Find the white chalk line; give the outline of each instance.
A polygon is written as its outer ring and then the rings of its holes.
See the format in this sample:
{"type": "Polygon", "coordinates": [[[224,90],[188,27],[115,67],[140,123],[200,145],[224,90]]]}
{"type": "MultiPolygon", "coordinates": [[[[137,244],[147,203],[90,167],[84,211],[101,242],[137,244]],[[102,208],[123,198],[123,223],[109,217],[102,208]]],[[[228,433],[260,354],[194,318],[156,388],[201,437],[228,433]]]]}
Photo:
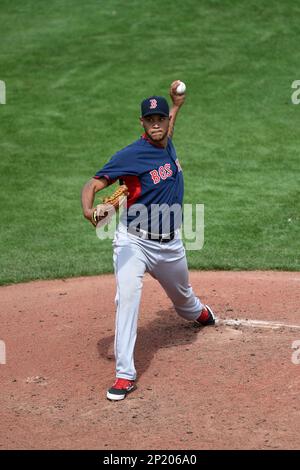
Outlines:
{"type": "Polygon", "coordinates": [[[300,330],[300,325],[281,323],[277,322],[257,320],[241,319],[217,319],[216,321],[216,325],[239,326],[241,326],[257,328],[280,329],[280,328],[291,329],[295,329],[300,330]]]}

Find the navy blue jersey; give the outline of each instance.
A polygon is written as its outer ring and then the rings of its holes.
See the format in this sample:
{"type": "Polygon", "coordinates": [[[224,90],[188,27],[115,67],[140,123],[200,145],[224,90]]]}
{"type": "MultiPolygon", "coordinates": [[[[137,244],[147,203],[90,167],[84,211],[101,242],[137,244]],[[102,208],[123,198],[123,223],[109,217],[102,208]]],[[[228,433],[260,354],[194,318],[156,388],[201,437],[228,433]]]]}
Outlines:
{"type": "Polygon", "coordinates": [[[134,221],[138,222],[139,227],[153,233],[167,233],[180,227],[182,220],[182,208],[184,189],[182,170],[178,160],[174,146],[170,137],[166,148],[158,144],[153,144],[144,133],[141,138],[114,154],[106,165],[96,173],[95,178],[105,177],[110,185],[119,179],[121,183],[125,183],[129,190],[129,196],[127,202],[127,210],[120,219],[128,225],[135,225],[134,221]],[[164,229],[163,220],[168,211],[171,207],[169,230],[164,229]],[[142,216],[141,211],[144,206],[147,213],[147,221],[145,217],[145,210],[142,216]]]}

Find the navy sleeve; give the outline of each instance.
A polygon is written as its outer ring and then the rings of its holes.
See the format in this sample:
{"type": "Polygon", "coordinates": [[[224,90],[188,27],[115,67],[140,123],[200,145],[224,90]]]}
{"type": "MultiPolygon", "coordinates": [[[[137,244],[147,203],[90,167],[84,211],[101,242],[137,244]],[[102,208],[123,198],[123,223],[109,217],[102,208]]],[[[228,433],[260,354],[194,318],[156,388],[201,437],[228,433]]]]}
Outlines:
{"type": "Polygon", "coordinates": [[[103,177],[107,179],[108,183],[111,184],[123,176],[132,175],[134,176],[138,174],[137,168],[135,168],[133,155],[126,148],[113,155],[109,161],[96,173],[94,177],[97,178],[103,177]]]}

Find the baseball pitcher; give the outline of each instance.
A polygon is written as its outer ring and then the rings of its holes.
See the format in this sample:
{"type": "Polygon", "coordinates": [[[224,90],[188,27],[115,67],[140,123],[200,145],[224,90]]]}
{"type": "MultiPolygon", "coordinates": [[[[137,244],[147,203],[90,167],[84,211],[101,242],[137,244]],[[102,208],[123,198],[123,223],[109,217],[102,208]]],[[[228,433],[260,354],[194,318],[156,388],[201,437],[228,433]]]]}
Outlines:
{"type": "Polygon", "coordinates": [[[127,208],[122,213],[113,242],[113,258],[117,289],[115,301],[116,309],[115,338],[116,380],[106,393],[109,400],[123,400],[127,394],[135,389],[137,376],[134,361],[134,351],[137,333],[138,316],[144,273],[148,272],[159,282],[171,300],[178,315],[189,321],[196,321],[202,326],[215,325],[215,316],[211,308],[203,303],[196,297],[190,284],[186,254],[179,232],[182,221],[182,209],[184,190],[183,172],[172,140],[176,117],[184,102],[186,96],[180,81],[176,80],[170,85],[171,111],[166,98],[159,96],[152,96],[142,101],[140,120],[144,133],[138,140],[114,154],[108,162],[84,186],[82,192],[82,206],[84,216],[95,225],[104,220],[108,216],[109,208],[118,206],[112,197],[112,204],[100,204],[94,208],[95,194],[118,180],[122,188],[118,195],[127,195],[127,208]]]}

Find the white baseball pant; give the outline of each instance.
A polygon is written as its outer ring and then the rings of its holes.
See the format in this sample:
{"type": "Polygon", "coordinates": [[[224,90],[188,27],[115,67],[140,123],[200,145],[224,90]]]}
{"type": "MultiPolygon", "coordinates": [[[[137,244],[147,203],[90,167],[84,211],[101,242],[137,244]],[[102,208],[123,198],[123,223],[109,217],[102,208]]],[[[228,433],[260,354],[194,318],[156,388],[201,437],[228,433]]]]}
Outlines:
{"type": "Polygon", "coordinates": [[[157,279],[171,300],[177,313],[186,320],[197,320],[204,305],[195,295],[189,282],[189,276],[185,250],[178,230],[173,241],[162,243],[152,240],[146,240],[127,232],[127,228],[120,222],[113,242],[114,251],[113,255],[117,289],[115,301],[116,305],[116,317],[114,350],[116,361],[116,377],[132,380],[136,380],[136,370],[134,364],[134,349],[136,340],[138,315],[142,289],[144,272],[148,272],[157,279]]]}

